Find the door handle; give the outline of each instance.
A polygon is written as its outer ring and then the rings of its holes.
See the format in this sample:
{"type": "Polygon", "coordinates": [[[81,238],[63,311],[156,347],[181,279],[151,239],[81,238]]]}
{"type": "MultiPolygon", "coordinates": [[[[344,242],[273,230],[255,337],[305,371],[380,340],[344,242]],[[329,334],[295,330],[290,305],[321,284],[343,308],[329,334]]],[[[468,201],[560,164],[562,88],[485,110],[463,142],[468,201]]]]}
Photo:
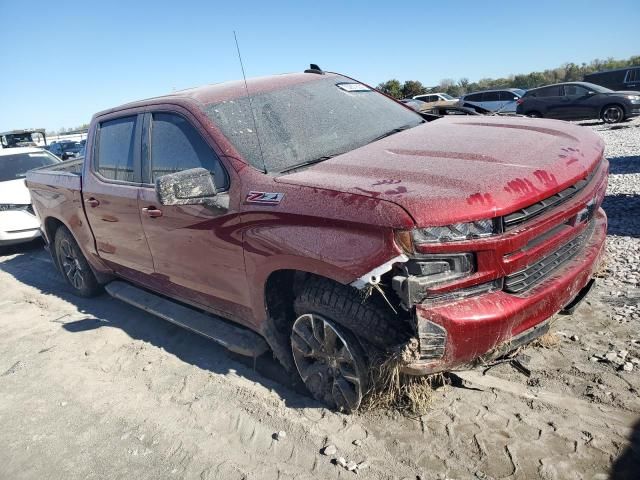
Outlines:
{"type": "Polygon", "coordinates": [[[89,205],[90,207],[94,208],[100,205],[100,204],[99,200],[98,200],[93,197],[90,198],[85,200],[85,203],[89,205]]]}
{"type": "Polygon", "coordinates": [[[148,207],[142,208],[142,212],[148,216],[152,218],[162,217],[162,211],[152,206],[148,207]]]}

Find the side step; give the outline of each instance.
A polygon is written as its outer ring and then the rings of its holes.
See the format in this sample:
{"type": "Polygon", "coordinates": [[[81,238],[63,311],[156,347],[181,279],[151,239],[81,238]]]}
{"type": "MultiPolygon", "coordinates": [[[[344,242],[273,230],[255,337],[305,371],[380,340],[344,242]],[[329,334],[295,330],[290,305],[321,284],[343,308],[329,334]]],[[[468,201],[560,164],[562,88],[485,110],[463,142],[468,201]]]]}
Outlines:
{"type": "Polygon", "coordinates": [[[111,296],[170,322],[204,336],[214,341],[232,352],[256,358],[270,349],[264,339],[256,333],[240,326],[235,326],[216,316],[205,314],[122,281],[117,280],[111,282],[104,287],[111,296]]]}

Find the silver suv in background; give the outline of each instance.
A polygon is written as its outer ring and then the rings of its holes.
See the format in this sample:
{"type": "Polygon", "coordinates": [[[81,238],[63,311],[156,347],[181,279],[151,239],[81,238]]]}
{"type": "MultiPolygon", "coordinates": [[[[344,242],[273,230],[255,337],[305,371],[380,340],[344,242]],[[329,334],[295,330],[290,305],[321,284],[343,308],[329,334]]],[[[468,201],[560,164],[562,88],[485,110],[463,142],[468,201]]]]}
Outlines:
{"type": "Polygon", "coordinates": [[[509,88],[507,89],[502,89],[490,90],[479,92],[470,93],[462,96],[459,101],[459,105],[468,107],[479,106],[485,109],[495,112],[499,111],[503,113],[516,113],[516,103],[524,94],[526,90],[509,88]]]}

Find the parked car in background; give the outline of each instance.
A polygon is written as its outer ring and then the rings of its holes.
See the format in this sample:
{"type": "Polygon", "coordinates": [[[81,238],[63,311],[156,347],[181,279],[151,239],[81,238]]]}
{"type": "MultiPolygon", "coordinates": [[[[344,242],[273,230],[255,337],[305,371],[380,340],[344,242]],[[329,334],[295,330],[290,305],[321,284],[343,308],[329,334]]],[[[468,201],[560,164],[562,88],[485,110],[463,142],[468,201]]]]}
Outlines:
{"type": "Polygon", "coordinates": [[[518,89],[497,89],[478,92],[469,93],[460,97],[458,103],[461,105],[467,104],[467,106],[478,106],[493,112],[512,113],[516,113],[516,103],[524,94],[526,90],[518,89]]]}
{"type": "Polygon", "coordinates": [[[601,86],[585,82],[569,82],[541,87],[529,90],[518,102],[517,113],[533,117],[542,117],[568,120],[595,119],[599,118],[608,123],[617,123],[634,116],[640,115],[640,91],[620,91],[616,92],[601,86]]]}
{"type": "Polygon", "coordinates": [[[412,99],[403,99],[399,101],[408,106],[414,110],[418,112],[422,111],[428,108],[428,104],[420,100],[412,99]]]}
{"type": "Polygon", "coordinates": [[[19,130],[14,130],[0,133],[0,148],[30,147],[33,146],[42,146],[46,145],[46,136],[45,129],[23,129],[19,130]]]}
{"type": "Polygon", "coordinates": [[[57,142],[54,142],[47,146],[45,148],[49,151],[63,160],[79,157],[82,146],[80,142],[68,141],[61,141],[57,142]]]}
{"type": "Polygon", "coordinates": [[[55,142],[45,146],[44,149],[55,155],[59,158],[62,159],[63,151],[61,145],[55,142]]]}
{"type": "Polygon", "coordinates": [[[478,107],[472,108],[459,105],[433,105],[422,111],[421,113],[426,113],[439,116],[462,115],[477,115],[488,114],[493,113],[478,107]]]}
{"type": "Polygon", "coordinates": [[[34,213],[29,192],[25,184],[26,172],[34,168],[60,163],[60,160],[48,152],[40,148],[30,147],[14,147],[13,149],[0,149],[0,247],[31,240],[40,236],[40,223],[34,213]]]}
{"type": "Polygon", "coordinates": [[[453,103],[458,99],[454,97],[445,93],[430,93],[428,94],[423,94],[414,96],[413,99],[422,101],[428,104],[434,104],[440,102],[449,102],[453,103]]]}
{"type": "Polygon", "coordinates": [[[602,140],[591,130],[564,122],[522,119],[517,123],[497,116],[451,117],[430,122],[392,99],[348,77],[314,68],[304,72],[206,86],[129,104],[96,114],[90,123],[86,158],[28,172],[27,183],[55,264],[75,294],[89,296],[98,293],[101,285],[113,296],[214,339],[234,351],[259,358],[269,347],[287,369],[296,371],[315,398],[339,410],[354,411],[369,388],[371,360],[403,350],[401,370],[412,375],[426,375],[496,358],[549,331],[549,318],[588,293],[604,247],[607,221],[601,206],[607,184],[608,165],[602,140]],[[572,162],[558,162],[559,150],[581,150],[572,162]],[[245,88],[253,92],[249,104],[245,88]]]}
{"type": "Polygon", "coordinates": [[[615,91],[634,90],[640,90],[640,66],[636,66],[634,67],[627,67],[588,74],[584,76],[584,82],[596,84],[610,89],[615,91]]]}

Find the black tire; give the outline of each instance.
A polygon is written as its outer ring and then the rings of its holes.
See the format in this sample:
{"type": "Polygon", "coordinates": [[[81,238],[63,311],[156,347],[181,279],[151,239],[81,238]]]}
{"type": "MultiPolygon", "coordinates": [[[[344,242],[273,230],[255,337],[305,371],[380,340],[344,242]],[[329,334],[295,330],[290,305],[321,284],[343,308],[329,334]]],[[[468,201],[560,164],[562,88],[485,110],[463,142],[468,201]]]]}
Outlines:
{"type": "Polygon", "coordinates": [[[350,333],[333,322],[317,314],[303,314],[292,324],[291,346],[294,363],[301,379],[313,397],[322,402],[330,408],[349,413],[357,410],[368,387],[368,365],[365,354],[358,340],[350,333]]]}
{"type": "Polygon", "coordinates": [[[614,105],[608,105],[603,108],[601,112],[601,118],[604,123],[610,124],[614,124],[622,122],[625,118],[625,114],[623,108],[619,105],[612,104],[614,105]]]}
{"type": "Polygon", "coordinates": [[[302,380],[307,388],[316,399],[340,411],[351,412],[356,410],[368,389],[370,361],[380,352],[405,340],[407,336],[402,327],[402,323],[375,294],[364,300],[357,290],[325,279],[312,278],[306,281],[294,302],[294,309],[297,319],[292,325],[291,344],[294,362],[302,380]],[[309,324],[317,326],[310,329],[309,324]]]}
{"type": "Polygon", "coordinates": [[[307,281],[294,302],[294,310],[297,316],[309,313],[318,314],[333,321],[339,325],[345,327],[358,337],[367,341],[375,346],[383,349],[400,343],[406,339],[400,321],[396,321],[388,306],[384,305],[375,293],[364,301],[359,292],[351,287],[338,284],[329,280],[313,278],[307,281]]]}
{"type": "Polygon", "coordinates": [[[83,297],[91,297],[100,293],[101,288],[92,270],[74,238],[66,227],[61,226],[57,230],[55,235],[54,246],[57,264],[65,280],[71,287],[74,294],[83,297]]]}
{"type": "Polygon", "coordinates": [[[533,112],[529,112],[525,115],[531,118],[543,118],[543,116],[540,112],[536,111],[531,111],[533,112]]]}

